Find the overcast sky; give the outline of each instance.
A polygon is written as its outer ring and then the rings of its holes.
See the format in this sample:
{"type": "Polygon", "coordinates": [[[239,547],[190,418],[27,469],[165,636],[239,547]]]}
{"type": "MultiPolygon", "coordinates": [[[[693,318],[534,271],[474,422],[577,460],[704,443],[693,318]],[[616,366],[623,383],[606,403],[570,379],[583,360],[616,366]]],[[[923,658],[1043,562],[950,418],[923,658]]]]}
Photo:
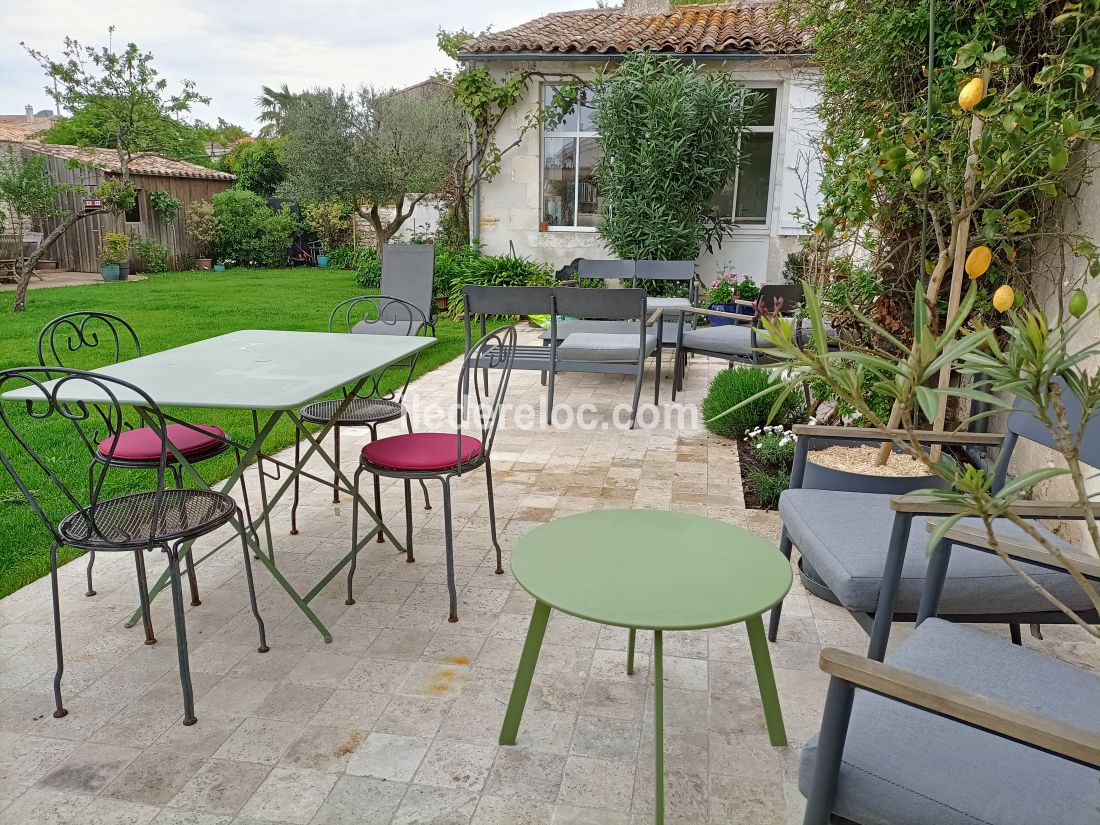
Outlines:
{"type": "Polygon", "coordinates": [[[502,30],[549,12],[595,5],[595,0],[288,0],[0,0],[0,115],[21,113],[28,102],[37,110],[54,107],[45,93],[42,71],[18,45],[21,40],[53,56],[59,55],[66,34],[89,44],[106,44],[108,25],[116,25],[116,43],[131,41],[154,54],[156,67],[175,89],[179,79],[190,78],[213,103],[195,109],[194,116],[214,123],[218,115],[252,130],[256,128],[254,100],[262,84],[277,87],[285,81],[294,90],[312,86],[354,86],[364,83],[382,87],[403,86],[418,82],[449,63],[434,45],[437,29],[502,30]]]}

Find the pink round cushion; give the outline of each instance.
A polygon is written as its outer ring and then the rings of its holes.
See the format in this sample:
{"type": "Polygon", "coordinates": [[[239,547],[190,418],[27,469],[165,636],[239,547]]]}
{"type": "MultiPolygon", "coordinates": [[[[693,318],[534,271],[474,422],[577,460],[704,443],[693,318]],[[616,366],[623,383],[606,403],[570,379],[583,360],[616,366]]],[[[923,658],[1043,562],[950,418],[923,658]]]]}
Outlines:
{"type": "MultiPolygon", "coordinates": [[[[162,450],[161,439],[152,428],[136,428],[104,440],[98,444],[97,449],[101,455],[121,460],[144,461],[159,461],[162,450]]],[[[168,424],[166,430],[169,441],[185,456],[203,453],[214,449],[223,443],[226,434],[222,429],[211,425],[196,425],[197,429],[181,424],[168,424]]],[[[167,457],[170,462],[174,458],[170,451],[167,457]]]]}
{"type": "Polygon", "coordinates": [[[362,450],[362,458],[367,462],[387,469],[419,471],[443,470],[457,466],[461,446],[461,463],[466,463],[478,455],[483,447],[481,441],[470,436],[461,436],[460,443],[455,433],[413,433],[383,438],[366,445],[362,450]]]}

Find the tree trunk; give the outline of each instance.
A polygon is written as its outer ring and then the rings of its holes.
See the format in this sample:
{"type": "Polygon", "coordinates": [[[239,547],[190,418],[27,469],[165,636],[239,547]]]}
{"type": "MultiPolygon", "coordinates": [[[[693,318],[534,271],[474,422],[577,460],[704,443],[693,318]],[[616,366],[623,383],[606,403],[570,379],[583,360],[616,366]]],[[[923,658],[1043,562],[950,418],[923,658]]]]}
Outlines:
{"type": "Polygon", "coordinates": [[[368,211],[364,212],[363,207],[357,207],[357,212],[370,222],[375,232],[375,247],[381,259],[386,244],[396,234],[407,219],[412,216],[415,206],[427,195],[418,195],[409,204],[407,211],[405,211],[405,196],[402,196],[398,202],[394,219],[388,223],[384,223],[377,205],[372,204],[368,211]]]}
{"type": "Polygon", "coordinates": [[[67,230],[92,213],[83,211],[66,216],[51,232],[44,237],[35,250],[28,258],[18,261],[16,265],[17,286],[14,294],[13,307],[13,312],[20,312],[25,311],[27,294],[31,277],[38,262],[67,230]]]}

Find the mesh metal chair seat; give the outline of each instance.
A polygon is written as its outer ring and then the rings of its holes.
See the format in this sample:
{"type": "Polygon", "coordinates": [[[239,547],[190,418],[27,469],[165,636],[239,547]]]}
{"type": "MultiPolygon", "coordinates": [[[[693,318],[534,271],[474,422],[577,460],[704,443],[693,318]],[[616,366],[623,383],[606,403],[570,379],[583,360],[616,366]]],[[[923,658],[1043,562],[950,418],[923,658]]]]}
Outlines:
{"type": "Polygon", "coordinates": [[[69,515],[59,523],[58,529],[66,544],[81,549],[112,550],[130,550],[145,546],[199,537],[229,522],[236,509],[235,501],[227,495],[211,491],[187,489],[166,489],[162,493],[150,492],[136,493],[97,502],[94,508],[84,508],[69,515]]]}
{"type": "MultiPolygon", "coordinates": [[[[336,421],[337,425],[351,426],[386,423],[401,418],[405,412],[403,405],[397,401],[382,399],[356,397],[347,406],[336,421]]],[[[340,399],[313,402],[301,409],[300,415],[303,420],[312,423],[323,424],[329,421],[344,401],[340,399]]]]}

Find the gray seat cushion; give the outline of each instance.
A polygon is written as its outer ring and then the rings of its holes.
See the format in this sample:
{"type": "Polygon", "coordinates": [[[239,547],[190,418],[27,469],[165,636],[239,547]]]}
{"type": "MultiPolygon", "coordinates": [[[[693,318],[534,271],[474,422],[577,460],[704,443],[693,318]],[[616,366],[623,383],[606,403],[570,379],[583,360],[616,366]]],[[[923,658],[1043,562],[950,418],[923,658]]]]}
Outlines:
{"type": "MultiPolygon", "coordinates": [[[[601,362],[634,363],[638,361],[640,340],[638,334],[577,332],[569,335],[559,344],[557,354],[558,360],[601,362]]],[[[651,333],[646,335],[645,344],[645,355],[649,355],[655,350],[657,343],[656,335],[651,333]]]]}
{"type": "Polygon", "coordinates": [[[678,308],[693,306],[688,298],[680,297],[648,297],[646,303],[648,310],[652,311],[659,308],[666,310],[674,310],[678,308]]]}
{"type": "MultiPolygon", "coordinates": [[[[742,357],[751,357],[753,353],[752,333],[748,324],[734,324],[719,326],[709,326],[683,332],[683,344],[689,349],[720,353],[742,357]]],[[[756,329],[756,347],[772,347],[765,330],[756,329]]]]}
{"type": "MultiPolygon", "coordinates": [[[[877,603],[895,513],[888,507],[892,495],[800,489],[784,491],[778,507],[785,529],[798,550],[847,609],[856,612],[873,612],[877,603]]],[[[939,610],[944,615],[960,615],[1053,610],[1051,604],[1012,571],[1000,557],[968,548],[954,548],[939,610]]],[[[898,612],[915,613],[918,607],[927,569],[927,518],[913,518],[897,603],[898,612]]],[[[1020,566],[1045,587],[1075,609],[1088,609],[1091,605],[1083,590],[1067,574],[1025,564],[1020,566]]],[[[1005,520],[998,520],[997,532],[1012,537],[1025,537],[1021,530],[1005,520]]],[[[1053,542],[1069,552],[1081,552],[1036,524],[1053,542]]],[[[965,519],[961,524],[971,524],[981,528],[980,520],[965,519]]]]}
{"type": "MultiPolygon", "coordinates": [[[[1100,821],[1100,772],[864,691],[857,691],[845,745],[834,813],[860,825],[1081,825],[1100,821]]],[[[1100,679],[1097,675],[974,629],[931,618],[911,633],[887,661],[901,668],[1094,731],[1100,731],[1100,679]]],[[[803,750],[799,780],[800,791],[808,794],[818,751],[816,735],[803,750]]]]}
{"type": "MultiPolygon", "coordinates": [[[[639,321],[625,320],[609,321],[578,319],[559,319],[556,325],[559,341],[576,332],[595,333],[632,333],[637,334],[639,327],[639,321]]],[[[549,340],[551,332],[547,330],[540,335],[540,340],[549,340]]]]}

